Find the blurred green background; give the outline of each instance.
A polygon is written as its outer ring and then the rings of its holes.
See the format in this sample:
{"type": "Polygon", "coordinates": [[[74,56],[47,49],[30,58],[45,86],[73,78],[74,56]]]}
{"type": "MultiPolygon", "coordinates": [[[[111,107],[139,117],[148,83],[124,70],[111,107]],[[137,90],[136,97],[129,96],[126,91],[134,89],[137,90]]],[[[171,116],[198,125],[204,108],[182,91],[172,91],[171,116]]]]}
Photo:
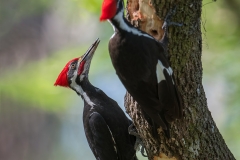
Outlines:
{"type": "MultiPolygon", "coordinates": [[[[89,160],[94,159],[86,140],[82,124],[82,115],[83,101],[72,90],[53,86],[58,75],[67,62],[72,58],[81,56],[97,37],[102,40],[93,59],[90,72],[90,80],[92,84],[100,88],[123,107],[123,97],[126,91],[116,76],[109,57],[107,45],[109,39],[113,32],[110,24],[99,22],[100,8],[102,1],[96,0],[40,0],[36,1],[24,0],[0,0],[0,160],[76,160],[80,159],[89,160]]],[[[240,17],[240,4],[239,0],[218,1],[211,4],[209,0],[204,0],[202,12],[203,52],[203,80],[209,108],[228,146],[238,160],[240,158],[240,73],[240,17]]],[[[140,160],[144,159],[139,155],[140,160]]]]}

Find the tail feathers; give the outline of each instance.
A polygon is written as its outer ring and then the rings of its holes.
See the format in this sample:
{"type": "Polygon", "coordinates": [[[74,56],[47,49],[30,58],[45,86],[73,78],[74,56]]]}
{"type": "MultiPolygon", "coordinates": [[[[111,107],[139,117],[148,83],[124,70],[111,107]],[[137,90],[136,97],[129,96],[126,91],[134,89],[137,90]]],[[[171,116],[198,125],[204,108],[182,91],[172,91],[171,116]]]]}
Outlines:
{"type": "Polygon", "coordinates": [[[165,113],[163,112],[161,113],[160,114],[160,115],[162,118],[166,126],[166,129],[163,129],[164,132],[167,138],[170,139],[170,125],[166,119],[165,117],[165,113]]]}
{"type": "MultiPolygon", "coordinates": [[[[161,126],[156,125],[153,120],[151,127],[152,125],[152,136],[156,139],[158,139],[158,134],[157,129],[161,127],[161,126]]],[[[169,125],[170,124],[166,123],[166,127],[168,128],[164,129],[163,130],[163,131],[165,135],[169,140],[170,138],[170,132],[169,125]]]]}
{"type": "Polygon", "coordinates": [[[160,113],[155,112],[155,113],[150,115],[145,113],[144,111],[144,116],[145,118],[151,126],[152,128],[152,136],[156,139],[158,139],[158,134],[157,129],[161,127],[163,130],[167,138],[170,138],[170,133],[169,124],[166,120],[164,114],[165,113],[158,114],[160,113]]]}
{"type": "MultiPolygon", "coordinates": [[[[143,108],[145,113],[147,113],[144,115],[148,115],[144,117],[148,117],[154,121],[157,126],[161,126],[163,129],[167,129],[166,123],[164,119],[162,118],[165,117],[160,114],[159,115],[159,111],[153,109],[153,108],[147,107],[145,107],[143,108]]],[[[151,122],[150,123],[151,125],[151,122]]]]}

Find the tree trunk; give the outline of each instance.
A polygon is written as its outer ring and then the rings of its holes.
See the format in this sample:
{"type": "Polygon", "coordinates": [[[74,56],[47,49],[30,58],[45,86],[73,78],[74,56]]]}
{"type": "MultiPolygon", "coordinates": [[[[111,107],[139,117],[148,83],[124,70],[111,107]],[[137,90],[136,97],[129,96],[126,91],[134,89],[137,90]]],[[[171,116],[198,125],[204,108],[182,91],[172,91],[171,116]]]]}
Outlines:
{"type": "Polygon", "coordinates": [[[202,48],[201,25],[201,13],[202,1],[200,0],[169,1],[163,0],[128,0],[127,5],[127,17],[129,21],[137,27],[150,34],[158,40],[160,40],[163,34],[162,26],[164,18],[169,11],[176,6],[176,12],[172,17],[171,21],[175,22],[182,23],[182,27],[173,26],[169,27],[168,34],[169,39],[168,50],[168,57],[175,76],[175,82],[182,97],[185,108],[184,111],[183,119],[174,121],[170,128],[171,138],[167,140],[160,127],[158,130],[160,136],[158,140],[154,139],[150,133],[150,127],[147,122],[143,117],[139,106],[127,92],[125,98],[125,108],[132,119],[145,146],[149,159],[161,159],[166,156],[171,159],[186,160],[190,159],[199,160],[207,159],[212,160],[218,159],[221,160],[231,160],[235,159],[234,157],[226,145],[215,123],[212,118],[211,114],[207,107],[207,103],[206,98],[202,84],[202,69],[201,56],[202,48]]]}

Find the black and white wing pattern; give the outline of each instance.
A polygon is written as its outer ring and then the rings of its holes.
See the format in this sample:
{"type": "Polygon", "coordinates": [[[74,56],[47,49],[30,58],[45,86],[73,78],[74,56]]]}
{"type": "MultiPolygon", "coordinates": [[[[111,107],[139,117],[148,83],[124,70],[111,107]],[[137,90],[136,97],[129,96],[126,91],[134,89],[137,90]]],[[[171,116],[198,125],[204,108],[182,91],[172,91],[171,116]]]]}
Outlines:
{"type": "Polygon", "coordinates": [[[89,119],[89,123],[90,129],[92,133],[92,138],[88,140],[91,148],[97,160],[117,160],[117,150],[115,142],[111,132],[108,126],[103,118],[99,113],[95,112],[94,112],[90,115],[89,119]]]}

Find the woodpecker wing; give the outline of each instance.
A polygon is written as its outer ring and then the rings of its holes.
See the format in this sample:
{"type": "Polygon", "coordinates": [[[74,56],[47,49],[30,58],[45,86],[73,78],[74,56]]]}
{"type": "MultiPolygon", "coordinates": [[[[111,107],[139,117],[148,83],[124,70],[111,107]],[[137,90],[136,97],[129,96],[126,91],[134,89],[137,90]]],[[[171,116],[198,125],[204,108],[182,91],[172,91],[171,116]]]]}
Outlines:
{"type": "Polygon", "coordinates": [[[99,113],[95,112],[94,112],[90,115],[89,120],[89,125],[92,133],[92,137],[89,141],[90,146],[97,160],[117,160],[117,150],[114,138],[113,139],[112,134],[108,126],[103,118],[99,113]]]}
{"type": "MultiPolygon", "coordinates": [[[[139,52],[143,52],[142,56],[143,56],[145,60],[141,66],[141,75],[144,75],[140,78],[138,78],[137,88],[137,92],[129,93],[135,96],[136,93],[138,95],[136,99],[143,108],[147,113],[154,121],[165,129],[167,129],[167,122],[171,122],[177,118],[181,118],[182,114],[182,103],[180,103],[180,97],[176,89],[174,81],[173,72],[164,53],[164,49],[161,44],[154,40],[148,39],[142,36],[142,40],[137,42],[142,46],[139,51],[137,46],[133,48],[139,52]],[[158,112],[160,115],[155,114],[158,112]]],[[[139,59],[141,58],[135,56],[139,59]]],[[[132,82],[137,82],[136,80],[132,82]]]]}
{"type": "MultiPolygon", "coordinates": [[[[166,121],[170,123],[171,122],[177,118],[181,118],[182,116],[182,105],[181,98],[179,94],[175,85],[173,71],[171,67],[169,65],[165,56],[165,55],[159,53],[158,58],[158,60],[156,72],[158,83],[158,94],[160,102],[163,106],[164,114],[166,121]]],[[[158,42],[159,48],[161,47],[162,48],[158,42]]]]}

